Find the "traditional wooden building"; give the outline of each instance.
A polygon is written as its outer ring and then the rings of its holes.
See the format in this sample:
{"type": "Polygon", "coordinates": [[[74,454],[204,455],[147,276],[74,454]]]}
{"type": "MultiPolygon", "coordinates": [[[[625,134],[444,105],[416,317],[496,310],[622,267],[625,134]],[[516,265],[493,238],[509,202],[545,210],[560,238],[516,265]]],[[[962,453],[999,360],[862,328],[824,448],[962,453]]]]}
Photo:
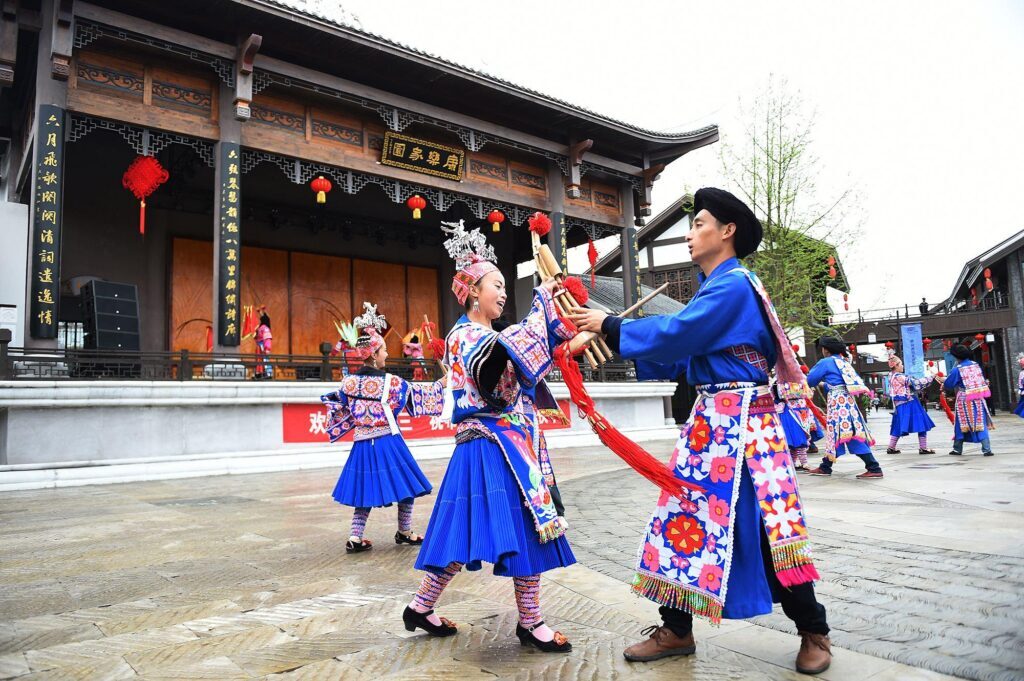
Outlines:
{"type": "MultiPolygon", "coordinates": [[[[424,314],[447,327],[459,313],[447,291],[453,270],[441,244],[440,220],[462,220],[486,230],[510,283],[518,263],[532,259],[525,219],[536,210],[552,214],[556,256],[589,238],[619,237],[625,302],[637,299],[637,223],[650,213],[651,189],[663,166],[719,138],[715,126],[677,135],[644,130],[382,38],[270,0],[139,2],[132,0],[6,0],[0,18],[0,136],[4,137],[0,208],[3,221],[0,300],[16,345],[39,349],[79,345],[87,321],[81,303],[84,284],[97,279],[125,284],[138,301],[138,350],[204,352],[209,336],[218,352],[252,352],[241,328],[247,306],[265,306],[272,320],[275,354],[315,355],[322,343],[337,340],[334,321],[351,319],[364,299],[374,301],[399,332],[418,326],[424,314]],[[166,174],[153,167],[125,176],[133,161],[153,157],[166,174]]],[[[400,333],[388,339],[397,355],[400,333]]],[[[509,310],[522,309],[524,301],[510,301],[509,310]]]]}

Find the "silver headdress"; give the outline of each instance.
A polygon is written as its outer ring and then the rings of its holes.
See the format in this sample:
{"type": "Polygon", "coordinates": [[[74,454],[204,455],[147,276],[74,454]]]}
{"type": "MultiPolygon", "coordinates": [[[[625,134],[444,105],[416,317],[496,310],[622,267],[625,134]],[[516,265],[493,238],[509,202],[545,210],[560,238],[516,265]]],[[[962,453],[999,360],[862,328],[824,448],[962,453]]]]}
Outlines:
{"type": "Polygon", "coordinates": [[[379,332],[383,332],[387,325],[385,316],[377,313],[377,306],[368,302],[363,302],[364,312],[353,319],[353,325],[361,332],[370,327],[374,328],[379,332]]]}
{"type": "Polygon", "coordinates": [[[468,232],[464,224],[464,219],[457,222],[441,222],[442,231],[452,236],[443,243],[450,256],[455,262],[456,269],[463,269],[475,262],[485,260],[496,263],[496,257],[493,247],[487,244],[485,238],[478,227],[468,232]]]}

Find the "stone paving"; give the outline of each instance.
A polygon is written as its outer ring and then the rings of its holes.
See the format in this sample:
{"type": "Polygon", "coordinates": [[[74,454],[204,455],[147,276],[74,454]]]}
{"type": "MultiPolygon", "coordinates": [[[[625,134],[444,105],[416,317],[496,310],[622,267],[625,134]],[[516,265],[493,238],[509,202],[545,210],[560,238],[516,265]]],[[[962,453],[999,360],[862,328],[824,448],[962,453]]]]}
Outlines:
{"type": "MultiPolygon", "coordinates": [[[[798,642],[782,614],[714,627],[697,623],[698,655],[632,666],[620,654],[656,616],[655,605],[630,595],[627,584],[638,538],[656,494],[609,453],[590,449],[554,454],[571,524],[570,538],[581,564],[544,576],[544,609],[547,620],[575,642],[573,654],[552,656],[521,648],[514,637],[515,609],[509,582],[484,572],[460,574],[445,593],[438,610],[461,625],[459,636],[439,640],[405,632],[399,616],[419,578],[412,568],[415,549],[393,545],[395,509],[373,511],[366,535],[377,544],[372,552],[347,557],[343,545],[350,513],[330,500],[336,469],[4,493],[0,504],[0,678],[37,679],[555,679],[801,679],[791,668],[798,642]]],[[[819,588],[829,613],[837,649],[827,680],[943,679],[945,673],[971,679],[1024,679],[1024,540],[1024,421],[1000,415],[994,439],[997,457],[982,460],[972,448],[964,459],[906,454],[881,459],[888,475],[882,481],[855,481],[856,461],[841,460],[832,479],[801,479],[823,581],[819,588]]],[[[430,462],[423,468],[436,485],[443,474],[444,462],[430,462]]],[[[416,527],[424,527],[432,496],[416,507],[416,527]]],[[[667,457],[669,443],[651,449],[667,457]]],[[[950,433],[942,423],[935,443],[950,433]]]]}

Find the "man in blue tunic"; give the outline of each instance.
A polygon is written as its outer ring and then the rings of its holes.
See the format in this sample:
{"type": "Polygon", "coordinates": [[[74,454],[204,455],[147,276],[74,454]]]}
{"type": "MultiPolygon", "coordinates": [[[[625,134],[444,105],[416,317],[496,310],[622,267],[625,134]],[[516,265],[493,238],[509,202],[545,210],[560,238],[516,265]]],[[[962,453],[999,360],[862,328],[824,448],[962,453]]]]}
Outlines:
{"type": "Polygon", "coordinates": [[[625,659],[638,662],[695,653],[691,619],[695,614],[713,620],[746,618],[771,612],[773,601],[780,602],[786,615],[795,622],[803,641],[795,662],[798,671],[815,675],[828,668],[831,657],[825,609],[815,599],[813,581],[819,578],[813,563],[792,463],[767,381],[773,366],[778,380],[805,385],[805,378],[763,285],[738,259],[753,254],[761,240],[762,226],[747,205],[724,190],[704,187],[695,194],[693,218],[687,240],[691,256],[702,272],[698,292],[681,313],[625,321],[596,310],[576,309],[571,317],[580,329],[604,333],[611,347],[624,357],[636,359],[639,379],[674,379],[685,371],[687,381],[698,388],[698,398],[671,460],[676,476],[704,488],[682,500],[663,494],[646,530],[633,583],[634,591],[660,604],[661,625],[644,630],[651,637],[624,650],[625,659]]]}

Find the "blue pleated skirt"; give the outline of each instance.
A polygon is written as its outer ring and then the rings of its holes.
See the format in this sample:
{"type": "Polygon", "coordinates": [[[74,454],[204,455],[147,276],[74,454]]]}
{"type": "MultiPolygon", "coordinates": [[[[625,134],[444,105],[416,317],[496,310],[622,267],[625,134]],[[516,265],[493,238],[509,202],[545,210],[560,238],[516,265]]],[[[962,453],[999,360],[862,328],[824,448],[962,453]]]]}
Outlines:
{"type": "Polygon", "coordinates": [[[917,398],[897,405],[892,417],[890,432],[890,436],[901,437],[913,433],[921,433],[926,432],[934,428],[935,424],[924,409],[917,398]]]}
{"type": "Polygon", "coordinates": [[[1014,411],[1015,414],[1023,418],[1024,418],[1024,396],[1021,396],[1019,399],[1014,411]]]}
{"type": "Polygon", "coordinates": [[[385,435],[380,437],[355,442],[332,495],[339,504],[356,507],[380,507],[389,506],[397,502],[405,502],[430,493],[432,486],[416,462],[403,438],[399,435],[385,435]]]}
{"type": "Polygon", "coordinates": [[[798,448],[807,446],[809,443],[808,437],[801,424],[794,414],[787,406],[779,416],[781,422],[784,430],[787,444],[790,448],[798,448]]]}
{"type": "Polygon", "coordinates": [[[480,570],[484,561],[493,564],[493,573],[498,576],[523,577],[574,564],[576,560],[565,536],[541,545],[531,512],[526,507],[517,481],[497,444],[485,439],[477,439],[458,445],[455,449],[440,487],[415,567],[421,570],[440,572],[451,562],[463,563],[470,570],[480,570]]]}

